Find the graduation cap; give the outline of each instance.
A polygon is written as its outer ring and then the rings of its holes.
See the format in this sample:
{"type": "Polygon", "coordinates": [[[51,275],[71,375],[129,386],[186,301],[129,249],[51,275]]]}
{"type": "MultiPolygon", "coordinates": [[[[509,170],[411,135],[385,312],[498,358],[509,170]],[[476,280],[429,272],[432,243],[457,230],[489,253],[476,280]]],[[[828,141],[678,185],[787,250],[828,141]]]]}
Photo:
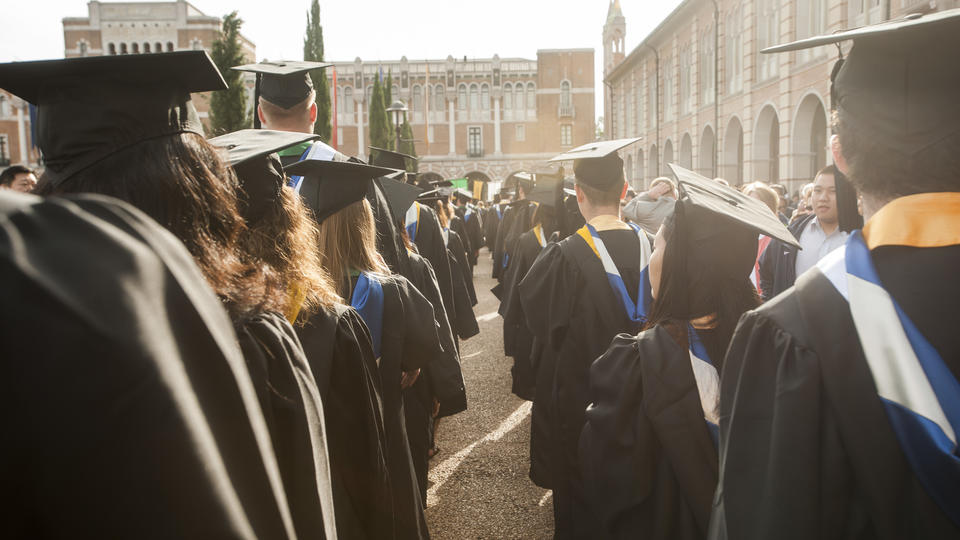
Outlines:
{"type": "Polygon", "coordinates": [[[559,179],[550,177],[542,177],[537,180],[535,187],[526,196],[526,200],[532,201],[549,207],[554,208],[560,200],[562,188],[562,183],[559,179]]]}
{"type": "Polygon", "coordinates": [[[56,185],[113,154],[148,139],[190,132],[203,135],[203,128],[189,93],[226,89],[227,85],[206,51],[182,51],[169,53],[88,57],[0,64],[0,87],[35,105],[37,109],[36,136],[46,164],[44,178],[56,185]]]}
{"type": "Polygon", "coordinates": [[[387,177],[380,180],[383,189],[385,197],[392,213],[395,218],[402,220],[406,212],[423,191],[422,189],[394,178],[387,177]]]}
{"type": "Polygon", "coordinates": [[[839,111],[844,120],[883,145],[911,156],[960,130],[960,102],[957,98],[957,90],[960,86],[960,64],[955,55],[960,48],[960,8],[928,14],[912,14],[900,19],[826,35],[809,38],[765,49],[760,52],[769,53],[792,51],[853,40],[853,46],[846,59],[841,57],[831,75],[831,107],[839,111]]]}
{"type": "Polygon", "coordinates": [[[213,138],[208,140],[213,146],[226,150],[228,163],[234,168],[242,188],[242,215],[248,223],[254,223],[261,219],[270,207],[277,204],[280,192],[286,179],[279,157],[276,152],[303,142],[318,139],[317,135],[304,133],[268,130],[245,129],[213,138]]]}
{"type": "Polygon", "coordinates": [[[678,189],[680,196],[677,205],[683,205],[688,211],[693,210],[699,213],[708,213],[714,215],[721,222],[729,225],[728,229],[732,228],[748,230],[754,237],[758,234],[763,234],[799,248],[799,244],[793,235],[763,202],[748,196],[733,188],[716,182],[675,164],[668,164],[678,179],[678,189]]]}
{"type": "Polygon", "coordinates": [[[570,150],[552,158],[547,162],[574,160],[574,173],[578,182],[602,190],[612,189],[618,185],[622,185],[624,181],[623,162],[617,153],[621,149],[642,139],[634,138],[592,142],[570,150]]]}
{"type": "MultiPolygon", "coordinates": [[[[314,88],[312,80],[309,74],[310,70],[325,68],[333,64],[327,63],[304,61],[265,61],[258,63],[236,66],[231,69],[238,71],[251,72],[256,74],[256,81],[254,101],[255,113],[259,97],[284,109],[289,109],[307,99],[314,88]]],[[[254,114],[255,129],[260,127],[259,116],[254,114]]]]}
{"type": "Polygon", "coordinates": [[[441,201],[446,200],[449,196],[442,193],[441,189],[437,189],[429,190],[421,192],[417,197],[416,200],[420,202],[426,202],[441,201]]]}
{"type": "Polygon", "coordinates": [[[332,215],[353,203],[365,198],[373,179],[395,172],[394,170],[365,164],[346,161],[335,161],[308,159],[289,165],[286,169],[287,174],[303,176],[299,192],[308,206],[313,210],[316,221],[320,223],[332,215]]]}
{"type": "Polygon", "coordinates": [[[372,146],[369,148],[371,157],[370,162],[373,165],[406,171],[407,167],[407,159],[414,163],[418,162],[418,158],[410,155],[372,146]]]}
{"type": "Polygon", "coordinates": [[[458,200],[462,200],[468,202],[474,198],[473,193],[463,188],[455,188],[454,193],[458,198],[458,200]]]}

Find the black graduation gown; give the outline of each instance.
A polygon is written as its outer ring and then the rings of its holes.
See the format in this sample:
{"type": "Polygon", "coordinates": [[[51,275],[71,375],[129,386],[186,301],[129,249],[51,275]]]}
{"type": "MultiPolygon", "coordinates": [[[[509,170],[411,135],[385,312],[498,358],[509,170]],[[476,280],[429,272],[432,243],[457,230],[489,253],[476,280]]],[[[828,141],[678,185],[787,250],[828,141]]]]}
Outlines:
{"type": "MultiPolygon", "coordinates": [[[[511,204],[505,213],[503,222],[498,233],[497,247],[495,253],[495,266],[498,259],[500,271],[495,277],[502,283],[505,274],[515,250],[517,241],[522,234],[532,229],[532,222],[538,205],[525,201],[519,201],[511,204]]],[[[494,293],[502,299],[502,285],[494,293]]]]}
{"type": "Polygon", "coordinates": [[[484,244],[493,255],[494,250],[499,227],[501,220],[501,216],[497,213],[497,209],[502,207],[502,205],[493,205],[485,211],[483,218],[483,230],[484,244]]]}
{"type": "Polygon", "coordinates": [[[433,435],[433,403],[436,398],[440,404],[439,417],[455,414],[466,409],[466,396],[456,343],[449,324],[433,271],[428,261],[415,253],[408,253],[414,275],[410,277],[411,283],[432,303],[441,353],[431,358],[414,385],[403,392],[406,427],[415,469],[422,500],[426,500],[428,460],[427,454],[432,445],[433,435]]]}
{"type": "Polygon", "coordinates": [[[377,234],[377,249],[390,269],[395,273],[405,275],[410,272],[409,263],[407,259],[407,252],[400,231],[396,225],[397,221],[393,215],[384,195],[382,185],[379,179],[374,179],[368,192],[366,198],[370,204],[374,216],[377,234]]]}
{"type": "Polygon", "coordinates": [[[394,538],[394,515],[379,374],[368,331],[360,316],[352,307],[339,305],[315,313],[295,327],[314,375],[324,406],[338,536],[345,538],[394,538]]]}
{"type": "Polygon", "coordinates": [[[433,307],[423,295],[402,276],[379,276],[384,297],[380,363],[379,368],[381,383],[388,457],[392,485],[397,539],[430,538],[424,516],[425,502],[421,496],[405,425],[404,405],[400,385],[402,372],[425,368],[432,358],[442,353],[436,330],[433,307]]]}
{"type": "MultiPolygon", "coordinates": [[[[749,539],[960,538],[960,531],[922,488],[906,459],[889,422],[864,357],[848,305],[825,276],[816,269],[799,277],[795,286],[742,318],[727,353],[721,387],[720,446],[720,477],[711,524],[710,539],[749,539]]],[[[955,307],[960,301],[956,270],[960,265],[960,247],[925,249],[882,247],[871,252],[883,285],[941,355],[956,377],[959,367],[955,307]]]]}
{"type": "Polygon", "coordinates": [[[4,359],[0,395],[4,441],[0,448],[0,478],[4,478],[0,513],[7,538],[293,538],[294,532],[267,428],[229,318],[185,248],[171,234],[131,205],[105,197],[92,195],[44,199],[0,190],[0,358],[4,359]]]}
{"type": "Polygon", "coordinates": [[[492,277],[501,282],[505,267],[504,258],[506,247],[506,236],[512,228],[517,216],[519,204],[502,206],[502,217],[499,223],[494,241],[493,256],[492,277]]]}
{"type": "Polygon", "coordinates": [[[450,257],[443,238],[443,232],[435,212],[425,204],[420,204],[419,223],[414,241],[420,255],[427,259],[434,270],[444,304],[450,317],[450,324],[458,334],[457,307],[455,302],[453,274],[451,268],[450,257]]]}
{"type": "Polygon", "coordinates": [[[706,536],[717,478],[717,451],[707,427],[688,352],[663,327],[655,327],[636,336],[622,334],[615,339],[606,353],[595,361],[590,370],[590,405],[580,440],[580,460],[588,499],[602,526],[594,538],[702,539],[706,536]]]}
{"type": "MultiPolygon", "coordinates": [[[[519,285],[520,299],[529,329],[545,348],[542,356],[536,385],[531,432],[531,477],[537,484],[554,489],[555,529],[558,538],[589,537],[598,525],[588,506],[580,476],[577,454],[578,441],[584,418],[584,411],[589,403],[587,382],[591,363],[606,350],[614,336],[622,332],[637,333],[640,325],[629,320],[625,308],[613,293],[600,261],[581,237],[574,235],[544,249],[519,285]]],[[[640,244],[633,230],[612,230],[599,233],[621,274],[631,296],[635,297],[640,277],[640,244]]]]}
{"type": "MultiPolygon", "coordinates": [[[[504,280],[503,297],[499,312],[503,319],[503,337],[505,354],[514,358],[514,364],[511,371],[512,379],[512,393],[525,400],[533,400],[536,383],[535,363],[539,363],[533,358],[535,338],[528,328],[519,295],[518,286],[542,250],[540,243],[533,231],[528,231],[520,236],[515,253],[514,260],[507,270],[504,280]]],[[[543,347],[537,347],[538,352],[543,347]]]]}
{"type": "Polygon", "coordinates": [[[467,256],[474,248],[468,235],[465,223],[463,219],[463,213],[460,209],[456,209],[454,213],[451,217],[448,224],[450,230],[456,232],[460,237],[464,248],[465,254],[467,256]]]}
{"type": "MultiPolygon", "coordinates": [[[[454,327],[456,334],[460,339],[465,340],[479,334],[479,326],[472,308],[472,304],[469,289],[464,279],[460,264],[451,249],[447,249],[448,263],[451,270],[453,285],[453,299],[454,327]]],[[[450,238],[455,237],[453,233],[450,238]]]]}
{"type": "Polygon", "coordinates": [[[472,268],[467,259],[467,251],[463,243],[463,237],[451,228],[448,232],[448,247],[454,258],[458,273],[468,294],[469,306],[472,307],[478,303],[475,287],[473,281],[472,268]]]}
{"type": "Polygon", "coordinates": [[[237,325],[237,334],[271,437],[292,518],[298,538],[325,538],[335,536],[334,507],[322,404],[317,386],[300,343],[291,325],[282,315],[269,312],[250,317],[237,325]]]}
{"type": "Polygon", "coordinates": [[[463,235],[466,239],[465,244],[469,244],[468,258],[471,266],[476,266],[478,257],[479,249],[484,245],[483,220],[478,210],[472,207],[468,216],[466,207],[458,207],[457,214],[463,221],[465,230],[463,235]]]}

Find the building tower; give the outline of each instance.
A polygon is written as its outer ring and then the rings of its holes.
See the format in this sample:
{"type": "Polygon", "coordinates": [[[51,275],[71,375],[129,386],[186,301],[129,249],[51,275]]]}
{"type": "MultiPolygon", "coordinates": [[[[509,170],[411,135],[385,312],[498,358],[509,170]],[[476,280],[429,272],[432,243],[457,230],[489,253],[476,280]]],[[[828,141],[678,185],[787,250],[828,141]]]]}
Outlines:
{"type": "MultiPolygon", "coordinates": [[[[603,29],[603,44],[604,48],[603,71],[604,81],[607,76],[625,57],[625,43],[626,25],[620,4],[620,0],[614,0],[609,4],[607,17],[603,29]]],[[[613,94],[608,86],[604,84],[604,102],[605,112],[604,119],[614,119],[612,102],[613,94]]],[[[614,139],[615,130],[613,125],[604,125],[605,139],[614,139]]]]}

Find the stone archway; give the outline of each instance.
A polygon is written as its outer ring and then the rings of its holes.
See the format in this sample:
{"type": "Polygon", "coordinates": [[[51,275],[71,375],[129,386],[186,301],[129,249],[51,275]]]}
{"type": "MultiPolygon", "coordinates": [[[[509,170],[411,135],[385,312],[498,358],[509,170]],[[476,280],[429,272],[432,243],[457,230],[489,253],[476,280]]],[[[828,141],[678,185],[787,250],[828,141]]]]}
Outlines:
{"type": "Polygon", "coordinates": [[[651,181],[659,176],[659,157],[657,145],[653,144],[650,148],[648,159],[647,177],[651,181]]]}
{"type": "Polygon", "coordinates": [[[644,151],[642,148],[637,150],[637,153],[635,163],[636,177],[635,184],[635,188],[640,190],[644,189],[645,183],[644,178],[646,173],[645,168],[644,151]]]}
{"type": "Polygon", "coordinates": [[[792,140],[793,162],[792,179],[804,182],[812,181],[817,171],[824,167],[827,162],[827,147],[828,133],[825,108],[822,101],[817,94],[811,93],[804,97],[799,106],[794,121],[794,126],[792,140]]]}
{"type": "Polygon", "coordinates": [[[663,158],[659,175],[662,176],[673,177],[672,171],[669,167],[669,164],[674,162],[673,145],[671,140],[667,139],[664,144],[663,151],[663,158]]]}
{"type": "Polygon", "coordinates": [[[778,115],[773,106],[768,104],[762,108],[757,120],[753,135],[753,181],[761,180],[770,183],[778,183],[780,178],[779,169],[779,150],[780,128],[778,115]]]}
{"type": "Polygon", "coordinates": [[[716,177],[715,157],[716,155],[714,130],[709,125],[704,128],[700,141],[701,146],[699,153],[699,173],[709,178],[716,177]]]}
{"type": "Polygon", "coordinates": [[[737,186],[743,184],[743,130],[739,118],[735,117],[731,117],[725,132],[723,142],[723,158],[722,177],[728,181],[731,185],[737,186]]]}
{"type": "Polygon", "coordinates": [[[693,170],[692,145],[692,139],[689,133],[684,133],[681,139],[681,143],[679,149],[678,164],[687,169],[693,170]]]}

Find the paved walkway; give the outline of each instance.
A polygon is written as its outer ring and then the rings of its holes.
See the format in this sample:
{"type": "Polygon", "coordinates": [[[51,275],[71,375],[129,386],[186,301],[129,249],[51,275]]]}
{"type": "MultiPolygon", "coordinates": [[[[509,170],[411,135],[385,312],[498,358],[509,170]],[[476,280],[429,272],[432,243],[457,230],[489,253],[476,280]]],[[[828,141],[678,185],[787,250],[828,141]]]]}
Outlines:
{"type": "Polygon", "coordinates": [[[512,359],[504,357],[502,342],[502,320],[496,313],[498,301],[489,291],[495,282],[490,278],[491,260],[488,252],[483,249],[474,277],[480,303],[474,308],[482,333],[461,344],[462,368],[467,390],[468,410],[440,422],[437,439],[441,452],[430,462],[427,519],[433,539],[517,538],[530,539],[551,538],[553,530],[552,503],[549,492],[534,485],[528,478],[529,460],[530,404],[510,393],[512,359]]]}

